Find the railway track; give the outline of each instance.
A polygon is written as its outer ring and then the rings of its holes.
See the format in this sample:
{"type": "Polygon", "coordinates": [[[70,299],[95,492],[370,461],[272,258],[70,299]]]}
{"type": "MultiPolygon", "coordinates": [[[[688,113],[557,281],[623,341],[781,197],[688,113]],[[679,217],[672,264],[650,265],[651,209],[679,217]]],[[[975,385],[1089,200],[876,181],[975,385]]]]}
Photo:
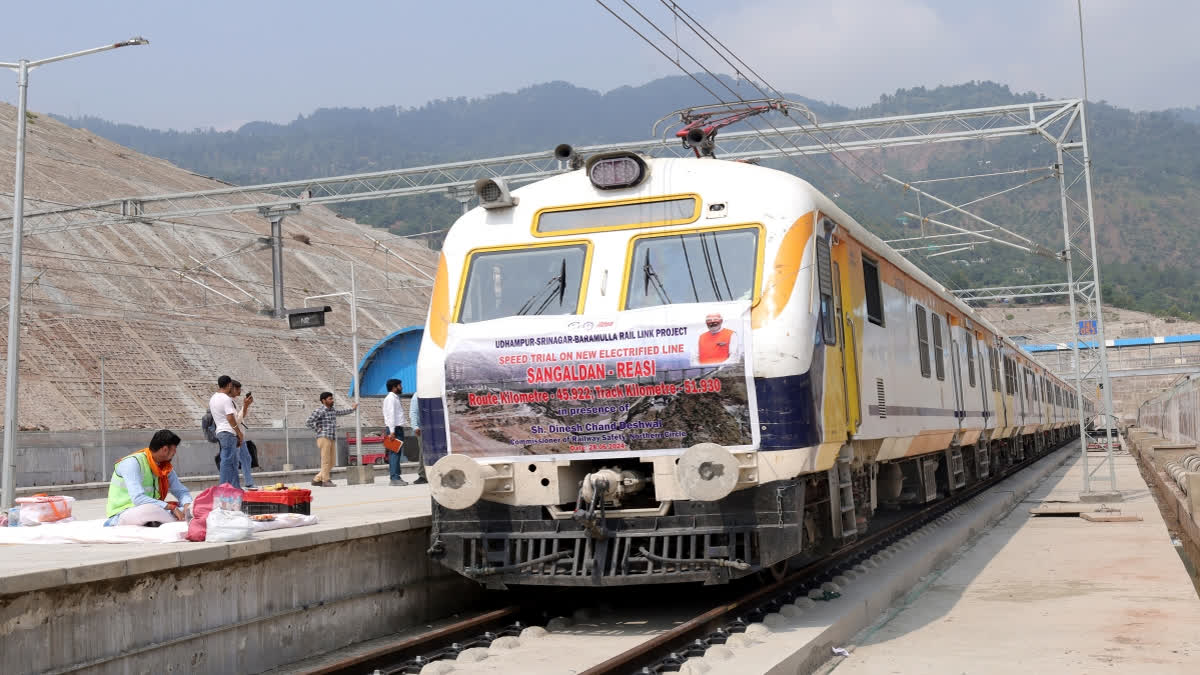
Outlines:
{"type": "MultiPolygon", "coordinates": [[[[676,672],[688,658],[702,656],[709,647],[725,643],[732,635],[745,631],[748,626],[815,590],[824,593],[821,587],[843,571],[851,568],[1044,457],[1050,452],[1027,459],[977,485],[960,490],[930,507],[910,515],[836,551],[830,556],[738,597],[724,602],[599,664],[582,671],[584,675],[619,675],[676,672]]],[[[428,664],[444,659],[454,659],[466,649],[489,646],[497,638],[518,635],[526,628],[540,623],[545,614],[539,610],[515,605],[491,611],[315,670],[306,671],[310,675],[375,674],[388,675],[415,674],[428,664]]]]}

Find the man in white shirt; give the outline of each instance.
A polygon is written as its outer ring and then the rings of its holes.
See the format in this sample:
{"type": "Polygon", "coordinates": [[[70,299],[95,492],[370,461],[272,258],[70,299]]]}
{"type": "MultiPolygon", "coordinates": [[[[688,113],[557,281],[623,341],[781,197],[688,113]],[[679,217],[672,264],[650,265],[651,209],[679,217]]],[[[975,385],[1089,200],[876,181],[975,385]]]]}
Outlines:
{"type": "Polygon", "coordinates": [[[233,379],[226,375],[221,375],[217,381],[218,390],[210,399],[209,406],[217,431],[217,436],[220,447],[220,457],[219,480],[221,484],[227,483],[237,488],[241,487],[238,472],[238,450],[244,441],[243,434],[236,418],[236,407],[229,393],[233,379]]]}
{"type": "MultiPolygon", "coordinates": [[[[390,379],[385,383],[388,393],[383,401],[383,416],[388,438],[395,438],[403,445],[404,438],[403,425],[404,415],[400,395],[403,389],[401,379],[390,379]]],[[[390,486],[404,486],[409,484],[402,478],[400,470],[402,455],[400,451],[394,452],[386,451],[389,467],[390,486]]]]}

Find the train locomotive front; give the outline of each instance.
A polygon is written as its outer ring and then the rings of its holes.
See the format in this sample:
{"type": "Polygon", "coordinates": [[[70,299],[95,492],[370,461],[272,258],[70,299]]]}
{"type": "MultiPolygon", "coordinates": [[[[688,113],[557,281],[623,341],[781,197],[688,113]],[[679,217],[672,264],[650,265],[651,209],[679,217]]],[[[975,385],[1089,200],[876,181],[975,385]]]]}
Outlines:
{"type": "MultiPolygon", "coordinates": [[[[646,159],[626,152],[591,157],[584,167],[510,192],[499,180],[477,184],[481,204],[454,223],[444,243],[417,367],[424,457],[434,498],[430,554],[443,565],[495,588],[513,584],[596,586],[683,582],[719,583],[767,569],[779,574],[790,559],[821,556],[863,529],[881,500],[925,502],[960,484],[949,453],[968,421],[966,402],[946,414],[940,491],[934,469],[915,460],[882,472],[878,458],[911,459],[929,448],[885,443],[885,435],[928,436],[924,429],[878,428],[872,441],[852,442],[865,431],[859,381],[888,346],[872,346],[863,331],[873,299],[895,312],[909,312],[908,300],[871,295],[849,281],[853,254],[841,242],[872,238],[826,198],[795,176],[754,165],[710,159],[646,159]]],[[[904,274],[933,284],[910,264],[904,274]]],[[[971,460],[972,480],[980,474],[980,463],[971,460]]]]}

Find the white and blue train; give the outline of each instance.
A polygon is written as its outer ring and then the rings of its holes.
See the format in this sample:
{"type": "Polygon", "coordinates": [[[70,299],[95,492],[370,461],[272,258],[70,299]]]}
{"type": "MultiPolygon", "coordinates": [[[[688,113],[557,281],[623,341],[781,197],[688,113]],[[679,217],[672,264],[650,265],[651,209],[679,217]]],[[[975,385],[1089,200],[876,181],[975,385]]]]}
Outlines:
{"type": "Polygon", "coordinates": [[[760,571],[782,572],[790,561],[820,558],[889,516],[951,494],[1074,437],[1075,390],[1040,366],[995,327],[868,231],[807,182],[790,174],[754,165],[714,159],[651,159],[620,152],[589,157],[574,171],[509,191],[500,180],[482,180],[475,186],[482,205],[459,218],[445,237],[418,363],[418,390],[425,457],[434,500],[431,554],[444,565],[495,587],[516,584],[595,586],[699,581],[713,584],[760,571]]]}

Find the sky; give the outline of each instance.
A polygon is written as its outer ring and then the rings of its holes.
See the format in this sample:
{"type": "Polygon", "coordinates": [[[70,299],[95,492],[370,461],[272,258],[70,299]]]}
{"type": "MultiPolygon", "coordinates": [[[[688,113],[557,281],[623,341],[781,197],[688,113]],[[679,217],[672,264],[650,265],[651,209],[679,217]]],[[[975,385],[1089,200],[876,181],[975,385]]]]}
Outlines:
{"type": "MultiPolygon", "coordinates": [[[[285,122],[323,107],[418,106],[435,98],[485,96],[558,79],[602,92],[682,72],[593,0],[416,1],[208,0],[201,2],[59,0],[39,3],[6,3],[0,10],[0,62],[45,58],[142,35],[152,43],[51,64],[30,73],[29,109],[71,116],[92,115],[112,121],[165,129],[234,128],[253,120],[285,122]]],[[[990,80],[1057,99],[1083,95],[1076,0],[677,0],[681,6],[775,88],[822,101],[860,107],[900,88],[990,80]]],[[[1083,0],[1089,99],[1138,110],[1200,106],[1199,2],[1192,0],[1083,0]]],[[[603,0],[676,58],[678,52],[628,7],[637,7],[713,72],[734,71],[672,15],[661,0],[603,0]]],[[[0,101],[16,103],[16,76],[6,80],[0,70],[0,101]]],[[[689,72],[702,69],[678,54],[689,72]]],[[[698,87],[696,104],[711,102],[698,87]]]]}

